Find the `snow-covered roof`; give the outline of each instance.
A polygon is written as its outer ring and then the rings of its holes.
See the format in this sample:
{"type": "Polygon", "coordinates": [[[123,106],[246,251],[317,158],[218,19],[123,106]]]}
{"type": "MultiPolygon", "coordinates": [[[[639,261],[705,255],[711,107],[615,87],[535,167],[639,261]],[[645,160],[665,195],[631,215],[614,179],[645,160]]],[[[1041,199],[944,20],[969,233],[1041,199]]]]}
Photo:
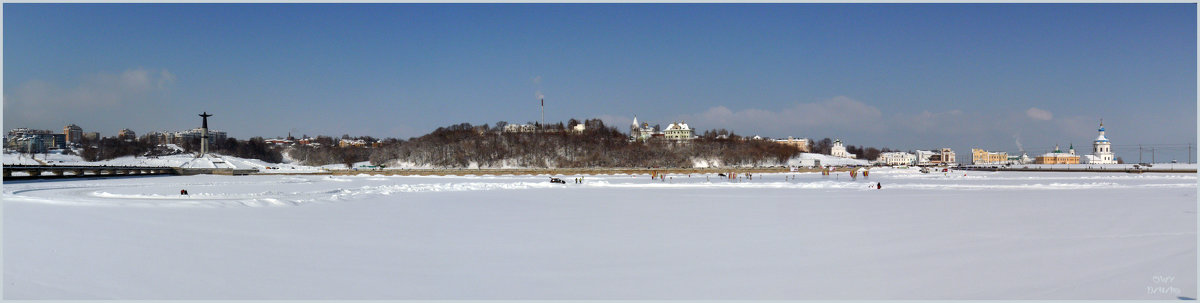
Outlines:
{"type": "Polygon", "coordinates": [[[1040,156],[1043,157],[1073,157],[1078,156],[1073,154],[1060,152],[1049,152],[1051,153],[1046,153],[1040,156]]]}
{"type": "Polygon", "coordinates": [[[685,123],[681,122],[677,123],[673,123],[669,125],[666,129],[667,130],[690,130],[689,126],[685,123]]]}

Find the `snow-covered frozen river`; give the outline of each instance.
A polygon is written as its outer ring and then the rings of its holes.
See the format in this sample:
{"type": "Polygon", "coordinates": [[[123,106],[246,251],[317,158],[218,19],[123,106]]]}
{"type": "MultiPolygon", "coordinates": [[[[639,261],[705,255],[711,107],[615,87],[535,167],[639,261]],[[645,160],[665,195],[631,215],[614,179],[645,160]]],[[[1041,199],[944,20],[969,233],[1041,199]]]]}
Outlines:
{"type": "Polygon", "coordinates": [[[405,176],[166,176],[4,183],[4,299],[951,299],[1171,299],[1197,296],[1197,175],[1173,174],[966,172],[922,174],[913,170],[878,169],[852,182],[847,174],[760,174],[734,182],[714,175],[669,175],[665,182],[642,176],[586,176],[582,185],[565,175],[566,184],[550,184],[545,176],[419,177],[405,176]]]}

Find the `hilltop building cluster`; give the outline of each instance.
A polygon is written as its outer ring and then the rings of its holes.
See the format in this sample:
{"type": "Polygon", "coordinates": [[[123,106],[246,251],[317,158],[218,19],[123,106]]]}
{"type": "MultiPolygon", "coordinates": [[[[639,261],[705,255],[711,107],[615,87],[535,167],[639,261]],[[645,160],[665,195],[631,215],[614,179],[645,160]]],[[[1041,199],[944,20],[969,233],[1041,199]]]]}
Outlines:
{"type": "Polygon", "coordinates": [[[367,147],[374,148],[381,147],[383,144],[382,140],[369,141],[362,139],[339,139],[338,146],[343,148],[348,147],[367,147]]]}
{"type": "Polygon", "coordinates": [[[343,138],[335,140],[329,137],[310,138],[312,137],[295,138],[290,134],[284,138],[278,138],[264,139],[264,142],[273,146],[287,147],[290,146],[304,146],[316,148],[324,146],[321,141],[344,148],[349,147],[372,148],[382,147],[385,141],[376,139],[350,138],[343,138]]]}
{"type": "Polygon", "coordinates": [[[309,146],[318,147],[322,145],[314,138],[305,137],[303,138],[293,138],[290,134],[285,138],[280,138],[264,139],[265,143],[277,146],[309,146]]]}
{"type": "MultiPolygon", "coordinates": [[[[30,153],[45,153],[51,150],[67,149],[79,146],[86,142],[94,142],[103,139],[99,132],[85,132],[83,128],[74,124],[69,124],[59,133],[49,130],[44,130],[25,128],[15,128],[8,131],[3,139],[5,148],[30,153]]],[[[153,144],[181,144],[188,141],[200,139],[203,132],[202,127],[183,131],[152,131],[140,136],[133,130],[126,128],[117,131],[117,135],[111,138],[126,141],[135,141],[139,140],[153,144]]],[[[223,131],[209,129],[210,145],[217,141],[225,141],[228,135],[223,131]]]]}
{"type": "Polygon", "coordinates": [[[506,125],[502,131],[512,133],[532,133],[537,131],[537,125],[530,123],[528,124],[510,124],[506,125]]]}
{"type": "Polygon", "coordinates": [[[4,143],[5,148],[17,150],[30,153],[44,153],[52,149],[64,149],[89,141],[95,141],[101,138],[99,132],[84,132],[82,128],[74,124],[69,124],[63,128],[62,134],[49,130],[43,130],[24,128],[16,128],[12,129],[5,134],[4,143]]]}
{"type": "Polygon", "coordinates": [[[40,130],[24,128],[16,128],[8,131],[4,140],[6,148],[18,150],[30,153],[43,153],[50,149],[59,149],[68,147],[65,134],[57,134],[49,130],[40,130]]]}
{"type": "Polygon", "coordinates": [[[684,122],[674,122],[668,125],[665,130],[660,130],[655,127],[651,127],[649,123],[644,122],[639,125],[637,117],[635,116],[630,127],[630,140],[644,142],[654,140],[665,140],[677,142],[684,142],[695,139],[694,130],[689,125],[684,122]]]}
{"type": "MultiPolygon", "coordinates": [[[[533,123],[528,123],[526,124],[506,124],[502,131],[508,133],[533,133],[538,131],[539,129],[538,125],[533,123]]],[[[586,129],[586,125],[579,123],[567,130],[565,130],[574,133],[582,133],[586,129]]],[[[541,131],[548,132],[559,132],[560,130],[556,128],[546,128],[541,131]]]]}
{"type": "MultiPolygon", "coordinates": [[[[189,142],[200,139],[203,135],[203,128],[196,128],[182,131],[151,131],[140,138],[154,144],[183,144],[183,142],[189,142]]],[[[223,141],[227,139],[227,133],[223,131],[209,129],[208,132],[210,145],[223,141]]]]}

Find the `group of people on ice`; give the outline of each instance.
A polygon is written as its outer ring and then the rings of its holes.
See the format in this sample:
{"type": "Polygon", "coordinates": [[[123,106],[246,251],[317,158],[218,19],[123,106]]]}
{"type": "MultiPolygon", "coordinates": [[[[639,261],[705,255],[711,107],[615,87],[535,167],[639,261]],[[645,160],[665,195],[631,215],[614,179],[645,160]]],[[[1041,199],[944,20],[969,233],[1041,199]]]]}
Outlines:
{"type": "MultiPolygon", "coordinates": [[[[731,182],[738,182],[742,180],[753,180],[755,174],[751,172],[727,172],[723,173],[717,173],[717,177],[725,178],[731,182]]],[[[663,172],[657,171],[650,171],[649,175],[652,180],[663,182],[673,181],[674,177],[670,176],[663,172]]],[[[849,169],[849,174],[852,180],[857,180],[858,175],[861,171],[863,178],[869,178],[869,170],[863,168],[849,169]]],[[[828,176],[834,171],[832,167],[825,167],[821,172],[823,176],[828,176]]],[[[868,186],[877,189],[882,189],[882,184],[879,182],[874,182],[868,186]]],[[[784,175],[784,180],[792,181],[796,180],[797,175],[784,175]]],[[[580,184],[584,183],[584,177],[573,178],[576,184],[580,184]]],[[[551,177],[551,183],[566,183],[560,179],[551,177]]],[[[705,173],[705,182],[711,182],[711,176],[705,173]]],[[[687,174],[687,178],[691,178],[691,174],[687,174]]]]}

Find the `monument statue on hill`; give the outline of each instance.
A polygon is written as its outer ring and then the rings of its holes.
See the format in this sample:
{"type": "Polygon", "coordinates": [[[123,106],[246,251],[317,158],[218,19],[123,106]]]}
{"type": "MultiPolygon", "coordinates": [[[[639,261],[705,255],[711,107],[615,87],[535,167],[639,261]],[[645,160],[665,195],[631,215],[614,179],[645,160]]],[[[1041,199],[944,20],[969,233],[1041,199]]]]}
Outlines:
{"type": "Polygon", "coordinates": [[[205,112],[199,115],[202,119],[201,136],[201,151],[198,157],[202,157],[207,154],[208,150],[209,142],[208,143],[209,138],[207,120],[208,117],[213,116],[205,111],[205,112]]]}

